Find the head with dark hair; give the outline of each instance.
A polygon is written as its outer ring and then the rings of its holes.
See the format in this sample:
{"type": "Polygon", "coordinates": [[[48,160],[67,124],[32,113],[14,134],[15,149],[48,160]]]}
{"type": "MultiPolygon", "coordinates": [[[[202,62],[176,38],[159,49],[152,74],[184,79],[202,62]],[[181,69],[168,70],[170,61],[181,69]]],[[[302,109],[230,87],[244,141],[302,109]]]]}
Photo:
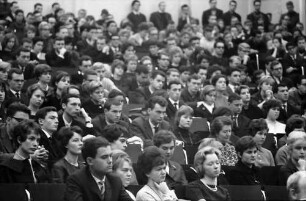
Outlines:
{"type": "Polygon", "coordinates": [[[107,100],[104,105],[104,109],[105,117],[106,121],[110,123],[115,123],[119,122],[119,121],[121,117],[122,110],[123,104],[121,103],[120,102],[107,100]]]}
{"type": "Polygon", "coordinates": [[[225,106],[223,107],[219,107],[214,110],[212,116],[213,114],[213,119],[215,119],[217,117],[224,116],[228,117],[232,117],[233,113],[231,109],[229,107],[225,107],[225,106]]]}
{"type": "Polygon", "coordinates": [[[242,136],[236,143],[235,150],[236,150],[239,160],[244,164],[249,167],[251,167],[256,164],[255,163],[257,154],[257,146],[252,136],[242,136]]]}
{"type": "Polygon", "coordinates": [[[279,100],[273,99],[269,99],[271,100],[266,101],[263,105],[262,109],[264,113],[264,116],[268,118],[270,118],[275,121],[279,116],[281,107],[281,102],[279,100]]]}
{"type": "Polygon", "coordinates": [[[98,80],[98,73],[96,71],[91,69],[88,69],[82,72],[84,73],[83,78],[84,80],[82,81],[89,81],[87,82],[96,81],[98,80]]]}
{"type": "Polygon", "coordinates": [[[219,116],[214,119],[211,124],[211,136],[215,138],[223,144],[228,143],[230,142],[230,138],[232,129],[232,121],[230,117],[223,116],[219,116]]]}
{"type": "Polygon", "coordinates": [[[57,71],[55,75],[55,76],[52,77],[52,86],[56,89],[54,90],[58,89],[62,90],[64,86],[68,86],[70,83],[70,75],[65,71],[57,71]]]}
{"type": "Polygon", "coordinates": [[[122,91],[115,89],[113,89],[109,92],[108,97],[109,101],[110,101],[114,102],[113,101],[117,102],[121,104],[125,102],[125,95],[122,91]]]}
{"type": "Polygon", "coordinates": [[[106,138],[110,143],[111,145],[111,149],[114,150],[118,149],[123,151],[125,150],[127,146],[127,142],[126,141],[129,135],[128,131],[125,127],[118,124],[114,124],[112,125],[107,125],[104,129],[102,133],[100,134],[101,136],[106,138]]]}
{"type": "Polygon", "coordinates": [[[305,131],[306,122],[304,118],[299,115],[295,114],[293,115],[289,118],[288,118],[286,122],[286,126],[285,130],[287,137],[289,134],[290,133],[295,130],[301,131],[305,131]]]}
{"type": "Polygon", "coordinates": [[[58,137],[62,150],[65,150],[65,153],[69,152],[70,154],[75,155],[80,155],[81,153],[83,144],[82,137],[84,135],[83,130],[78,126],[76,126],[66,127],[65,126],[61,128],[58,133],[58,137]]]}
{"type": "Polygon", "coordinates": [[[167,100],[163,97],[159,96],[152,96],[148,101],[148,113],[150,122],[156,126],[163,121],[166,113],[166,109],[168,104],[167,100]]]}
{"type": "Polygon", "coordinates": [[[71,94],[66,94],[66,95],[62,97],[62,103],[61,101],[62,107],[63,109],[65,114],[69,115],[71,117],[77,117],[79,115],[81,107],[81,103],[80,96],[71,94]]]}
{"type": "Polygon", "coordinates": [[[268,126],[265,120],[266,119],[261,118],[259,119],[255,119],[251,120],[251,121],[249,125],[249,135],[251,135],[253,137],[257,135],[257,134],[261,135],[264,134],[265,136],[268,131],[268,126]]]}
{"type": "Polygon", "coordinates": [[[175,115],[174,122],[175,129],[179,127],[185,129],[189,129],[192,123],[192,119],[194,114],[194,110],[189,106],[185,105],[182,105],[177,111],[175,115]]]}
{"type": "Polygon", "coordinates": [[[162,89],[164,85],[166,77],[166,74],[163,72],[159,70],[156,70],[152,72],[150,78],[150,86],[156,90],[162,89]]]}
{"type": "Polygon", "coordinates": [[[147,184],[149,180],[153,179],[150,174],[154,168],[157,169],[161,169],[161,176],[158,181],[152,181],[159,183],[164,181],[166,176],[165,166],[166,160],[164,155],[160,150],[160,149],[154,146],[150,146],[143,150],[145,151],[138,157],[137,165],[137,168],[140,172],[141,178],[139,182],[139,184],[147,184]]]}
{"type": "Polygon", "coordinates": [[[112,64],[111,67],[113,75],[114,74],[119,74],[122,76],[125,70],[126,70],[126,66],[124,62],[122,60],[116,59],[115,59],[112,64]],[[116,68],[117,69],[116,73],[115,72],[116,68]]]}
{"type": "Polygon", "coordinates": [[[306,94],[306,76],[305,76],[299,75],[301,76],[298,76],[296,84],[296,86],[300,94],[304,94],[302,95],[306,94]]]}
{"type": "Polygon", "coordinates": [[[217,76],[212,77],[211,83],[216,89],[216,91],[224,91],[226,90],[227,82],[226,76],[225,76],[221,74],[219,75],[215,75],[217,76]]]}
{"type": "Polygon", "coordinates": [[[153,137],[153,142],[154,146],[158,147],[164,154],[167,160],[169,160],[172,158],[175,148],[175,142],[176,138],[174,134],[170,131],[166,130],[159,130],[153,137]]]}
{"type": "Polygon", "coordinates": [[[35,66],[34,71],[34,75],[36,78],[38,80],[45,83],[49,83],[51,80],[51,74],[52,70],[50,66],[46,64],[39,64],[35,66]]]}

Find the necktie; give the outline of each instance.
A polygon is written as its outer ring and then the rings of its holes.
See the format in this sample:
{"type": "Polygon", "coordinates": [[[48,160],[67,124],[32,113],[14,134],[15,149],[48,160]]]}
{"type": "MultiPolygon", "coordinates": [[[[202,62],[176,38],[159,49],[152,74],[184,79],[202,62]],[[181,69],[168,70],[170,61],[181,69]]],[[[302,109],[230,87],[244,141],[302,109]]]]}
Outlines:
{"type": "Polygon", "coordinates": [[[233,116],[232,121],[233,119],[233,127],[234,129],[238,128],[238,123],[237,119],[238,117],[237,116],[233,116]]]}
{"type": "Polygon", "coordinates": [[[287,109],[286,104],[283,104],[283,108],[286,113],[287,111],[287,109]]]}
{"type": "Polygon", "coordinates": [[[158,126],[155,126],[154,129],[154,133],[155,135],[158,131],[158,126]]]}
{"type": "Polygon", "coordinates": [[[178,109],[178,104],[176,102],[173,104],[176,110],[178,109]]]}
{"type": "Polygon", "coordinates": [[[104,182],[100,181],[98,183],[99,185],[102,198],[103,201],[104,199],[105,187],[104,182]]]}
{"type": "Polygon", "coordinates": [[[15,95],[19,100],[20,98],[19,92],[16,92],[15,95]]]}

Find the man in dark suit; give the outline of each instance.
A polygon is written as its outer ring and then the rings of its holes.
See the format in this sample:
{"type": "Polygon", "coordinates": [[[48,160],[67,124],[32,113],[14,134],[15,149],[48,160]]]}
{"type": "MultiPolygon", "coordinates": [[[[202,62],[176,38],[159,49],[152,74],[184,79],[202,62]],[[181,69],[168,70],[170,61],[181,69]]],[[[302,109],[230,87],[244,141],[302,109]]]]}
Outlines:
{"type": "Polygon", "coordinates": [[[0,162],[1,162],[6,159],[13,156],[15,151],[17,147],[17,145],[13,143],[13,139],[12,132],[13,128],[17,125],[23,120],[25,119],[29,119],[30,113],[30,111],[27,106],[18,102],[14,102],[16,103],[13,103],[8,107],[6,115],[7,115],[6,123],[1,125],[0,130],[0,162]]]}
{"type": "Polygon", "coordinates": [[[254,0],[253,4],[254,6],[254,11],[251,13],[247,15],[247,19],[251,21],[253,25],[253,27],[256,31],[258,24],[258,22],[260,18],[263,19],[264,26],[264,30],[267,31],[269,31],[268,30],[270,23],[267,15],[263,13],[260,11],[261,7],[261,0],[254,0]]]}
{"type": "Polygon", "coordinates": [[[56,108],[51,106],[47,106],[49,107],[44,107],[37,111],[36,116],[36,120],[40,126],[41,127],[40,134],[41,138],[40,139],[40,145],[44,147],[48,152],[48,157],[47,161],[43,161],[43,163],[46,162],[49,168],[51,168],[53,164],[63,156],[59,147],[59,143],[58,142],[53,135],[57,130],[58,126],[58,114],[56,108]]]}
{"type": "MultiPolygon", "coordinates": [[[[84,134],[84,135],[91,134],[91,135],[95,135],[95,133],[91,122],[91,118],[82,110],[81,109],[81,101],[79,96],[77,95],[68,94],[62,98],[62,104],[63,112],[62,114],[58,116],[58,130],[64,126],[69,127],[74,126],[78,126],[83,130],[84,134]],[[80,116],[80,112],[81,113],[85,120],[85,122],[83,122],[79,120],[75,120],[80,116]]],[[[57,135],[53,137],[57,138],[57,135]]]]}
{"type": "Polygon", "coordinates": [[[209,16],[213,15],[217,16],[217,20],[222,18],[223,13],[224,12],[216,7],[217,3],[217,0],[209,0],[210,9],[204,11],[202,15],[202,24],[204,28],[208,23],[209,16]]]}
{"type": "Polygon", "coordinates": [[[79,70],[75,73],[71,75],[71,84],[79,86],[83,83],[84,78],[84,74],[86,70],[89,70],[92,66],[92,58],[86,55],[85,55],[81,57],[79,61],[79,70]]]}
{"type": "Polygon", "coordinates": [[[167,101],[168,103],[166,111],[169,122],[172,126],[174,125],[174,121],[175,115],[178,109],[184,104],[183,101],[180,100],[181,91],[182,89],[182,85],[180,81],[178,80],[172,80],[168,83],[167,88],[168,96],[167,101]]]}
{"type": "Polygon", "coordinates": [[[172,20],[171,14],[165,12],[166,6],[165,2],[163,1],[158,4],[159,8],[159,11],[153,12],[150,17],[150,20],[159,31],[166,29],[168,25],[172,20]]]}
{"type": "Polygon", "coordinates": [[[241,98],[238,94],[234,93],[229,96],[229,101],[228,99],[230,109],[232,110],[233,114],[232,118],[233,122],[233,126],[232,130],[235,135],[239,137],[242,137],[248,135],[248,128],[250,121],[250,119],[240,114],[242,110],[243,103],[241,98]]]}
{"type": "Polygon", "coordinates": [[[139,12],[140,8],[141,5],[139,0],[134,0],[131,5],[132,7],[132,11],[127,17],[128,20],[132,23],[133,27],[132,26],[133,32],[137,33],[135,32],[139,31],[136,29],[138,29],[138,25],[143,22],[146,22],[146,16],[143,14],[139,12]]]}
{"type": "Polygon", "coordinates": [[[147,140],[147,142],[152,144],[151,140],[153,139],[153,135],[159,131],[157,130],[162,130],[160,129],[166,130],[170,129],[170,126],[168,122],[164,120],[164,119],[166,112],[167,104],[168,104],[166,99],[160,96],[154,96],[149,99],[148,104],[148,118],[143,117],[139,117],[133,120],[133,121],[130,127],[130,132],[131,134],[139,137],[143,140],[147,140]]]}
{"type": "Polygon", "coordinates": [[[128,129],[129,125],[127,122],[121,120],[122,114],[122,109],[123,105],[120,103],[112,101],[107,101],[104,105],[104,114],[101,114],[95,117],[92,121],[93,127],[95,131],[96,134],[99,135],[103,134],[103,132],[104,128],[108,125],[118,124],[128,129]]]}
{"type": "Polygon", "coordinates": [[[228,84],[227,89],[228,94],[230,94],[235,93],[237,88],[239,87],[240,83],[240,79],[241,73],[240,69],[236,68],[231,68],[230,70],[229,68],[228,77],[227,75],[228,80],[228,84]]]}
{"type": "Polygon", "coordinates": [[[283,83],[281,83],[274,87],[274,97],[281,101],[282,105],[282,107],[280,110],[280,114],[277,120],[281,122],[286,123],[287,119],[291,117],[291,115],[296,114],[300,114],[300,111],[298,110],[292,105],[288,102],[289,97],[288,86],[287,84],[282,82],[283,83]]]}
{"type": "Polygon", "coordinates": [[[223,14],[223,19],[225,27],[226,26],[230,26],[231,24],[231,18],[233,17],[237,17],[238,21],[241,22],[241,17],[237,12],[236,14],[237,2],[238,1],[232,0],[229,3],[229,11],[228,11],[223,14]]]}
{"type": "Polygon", "coordinates": [[[22,89],[24,84],[24,76],[21,69],[13,68],[8,72],[8,89],[6,93],[4,103],[6,107],[10,104],[14,102],[20,102],[24,104],[27,104],[27,97],[25,93],[21,92],[22,89]]]}
{"type": "Polygon", "coordinates": [[[288,1],[286,4],[286,9],[287,7],[288,12],[281,15],[280,20],[280,24],[282,20],[285,16],[288,16],[290,19],[287,26],[288,27],[288,31],[292,32],[294,28],[295,28],[297,23],[300,22],[299,13],[298,14],[295,10],[294,12],[294,5],[292,1],[288,1]]]}
{"type": "Polygon", "coordinates": [[[166,171],[167,173],[166,178],[166,182],[169,188],[173,189],[178,185],[186,185],[187,183],[186,177],[184,172],[183,169],[180,164],[176,162],[171,160],[172,157],[175,149],[175,138],[174,134],[170,131],[165,130],[161,130],[153,136],[153,142],[154,146],[158,147],[164,154],[166,158],[166,171]]]}
{"type": "Polygon", "coordinates": [[[184,103],[189,104],[200,101],[200,94],[201,78],[199,75],[195,74],[190,76],[189,75],[187,82],[187,87],[185,87],[182,91],[181,95],[181,99],[184,103]]]}
{"type": "Polygon", "coordinates": [[[191,17],[190,9],[188,5],[186,4],[185,4],[181,6],[181,15],[178,20],[177,30],[181,32],[184,27],[186,24],[190,24],[196,22],[194,23],[199,24],[199,20],[195,18],[191,17]]]}
{"type": "Polygon", "coordinates": [[[86,163],[86,167],[80,170],[69,176],[66,183],[65,200],[68,201],[132,201],[132,200],[124,189],[120,178],[111,174],[112,170],[112,153],[111,149],[110,144],[106,139],[99,137],[86,140],[82,149],[82,155],[86,163]]]}
{"type": "Polygon", "coordinates": [[[293,84],[291,80],[290,79],[283,76],[283,68],[282,64],[278,61],[276,60],[271,63],[271,75],[275,82],[275,85],[277,85],[281,83],[285,83],[287,85],[289,89],[293,87],[293,84]]]}
{"type": "Polygon", "coordinates": [[[22,70],[22,71],[24,75],[25,80],[26,80],[30,79],[34,77],[34,61],[30,61],[30,57],[31,53],[30,50],[27,49],[22,47],[22,48],[19,49],[16,54],[16,60],[11,62],[11,66],[12,68],[16,68],[22,70]]]}

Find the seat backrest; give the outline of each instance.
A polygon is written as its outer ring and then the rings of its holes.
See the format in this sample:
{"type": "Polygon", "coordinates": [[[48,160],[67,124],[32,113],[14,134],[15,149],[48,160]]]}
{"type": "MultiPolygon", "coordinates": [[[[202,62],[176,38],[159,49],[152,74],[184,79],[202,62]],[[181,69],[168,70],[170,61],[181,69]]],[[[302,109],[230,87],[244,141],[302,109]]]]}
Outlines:
{"type": "Polygon", "coordinates": [[[261,177],[264,185],[278,185],[279,182],[278,182],[280,166],[263,166],[260,170],[261,177]]]}
{"type": "Polygon", "coordinates": [[[130,185],[127,187],[127,191],[128,190],[132,193],[133,193],[134,196],[136,196],[137,192],[144,186],[142,185],[130,185]]]}
{"type": "Polygon", "coordinates": [[[128,144],[128,145],[125,151],[130,157],[130,158],[132,161],[132,163],[137,163],[138,158],[141,153],[142,153],[141,146],[142,145],[136,144],[128,144]]]}
{"type": "Polygon", "coordinates": [[[186,156],[183,149],[182,145],[177,145],[179,146],[176,146],[172,157],[171,160],[175,161],[180,164],[186,164],[186,156]]]}
{"type": "Polygon", "coordinates": [[[257,201],[264,200],[263,197],[263,195],[261,191],[261,187],[256,185],[248,185],[250,186],[244,185],[228,185],[226,186],[222,186],[224,187],[228,190],[232,201],[257,201]]]}
{"type": "Polygon", "coordinates": [[[198,150],[198,146],[194,145],[187,145],[183,148],[186,150],[187,160],[188,158],[188,164],[193,164],[194,162],[194,157],[198,150]]]}
{"type": "Polygon", "coordinates": [[[282,201],[289,200],[288,197],[288,193],[286,187],[286,186],[264,186],[265,191],[267,199],[267,200],[272,201],[282,201]]]}
{"type": "Polygon", "coordinates": [[[25,190],[25,185],[23,184],[0,184],[0,200],[3,201],[27,201],[28,199],[25,190]]]}
{"type": "Polygon", "coordinates": [[[273,155],[274,157],[277,151],[276,142],[276,138],[275,140],[276,136],[272,133],[268,133],[266,136],[265,142],[263,143],[262,147],[263,147],[271,151],[273,155]]]}
{"type": "Polygon", "coordinates": [[[30,184],[29,186],[29,190],[33,201],[64,201],[64,196],[66,184],[30,184]]]}
{"type": "Polygon", "coordinates": [[[207,123],[207,119],[206,118],[202,118],[197,117],[193,118],[193,120],[189,130],[190,130],[191,133],[202,131],[205,132],[209,132],[209,127],[207,123]]]}

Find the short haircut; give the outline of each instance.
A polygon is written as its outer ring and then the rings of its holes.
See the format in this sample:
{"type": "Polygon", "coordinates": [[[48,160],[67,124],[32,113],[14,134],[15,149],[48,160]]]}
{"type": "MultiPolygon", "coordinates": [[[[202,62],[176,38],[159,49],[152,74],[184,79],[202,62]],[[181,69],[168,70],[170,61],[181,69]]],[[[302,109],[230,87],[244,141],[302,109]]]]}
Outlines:
{"type": "Polygon", "coordinates": [[[91,69],[88,69],[84,71],[84,76],[83,74],[84,80],[87,80],[89,75],[97,75],[98,76],[97,72],[91,69]]]}
{"type": "Polygon", "coordinates": [[[194,115],[194,111],[190,106],[186,105],[182,105],[177,111],[175,115],[174,122],[174,126],[178,127],[179,125],[179,121],[180,123],[181,116],[186,115],[194,116],[192,115],[194,115]]]}
{"type": "Polygon", "coordinates": [[[54,42],[55,45],[56,41],[65,41],[63,37],[55,37],[54,42]]]}
{"type": "Polygon", "coordinates": [[[16,56],[20,56],[21,55],[21,51],[22,52],[30,53],[30,50],[23,47],[22,47],[18,49],[16,53],[16,56]]]}
{"type": "Polygon", "coordinates": [[[125,97],[125,94],[121,91],[117,89],[112,89],[108,94],[108,99],[111,100],[118,96],[122,96],[125,97]]]}
{"type": "Polygon", "coordinates": [[[279,100],[275,99],[271,99],[267,101],[263,104],[263,105],[262,109],[265,117],[266,116],[267,116],[268,113],[271,108],[278,108],[280,109],[282,104],[281,103],[279,100]]]}
{"type": "Polygon", "coordinates": [[[65,126],[61,128],[58,133],[58,139],[60,143],[62,150],[68,151],[67,150],[66,146],[68,145],[70,139],[73,137],[74,133],[76,133],[80,135],[80,136],[84,136],[83,131],[79,126],[76,126],[66,127],[65,126]]]}
{"type": "Polygon", "coordinates": [[[265,120],[266,119],[261,118],[259,119],[255,119],[251,120],[251,121],[249,125],[249,129],[248,127],[249,133],[248,131],[249,135],[250,135],[254,137],[255,136],[257,132],[265,130],[268,130],[268,126],[265,120]]]}
{"type": "MultiPolygon", "coordinates": [[[[286,122],[286,126],[285,131],[287,135],[296,129],[304,129],[306,124],[306,120],[301,116],[296,114],[294,114],[289,118],[288,118],[286,122]]],[[[302,110],[303,112],[305,111],[303,110],[302,110]]]]}
{"type": "Polygon", "coordinates": [[[19,102],[14,102],[8,106],[6,114],[7,117],[12,117],[18,112],[22,112],[28,114],[30,117],[31,112],[29,108],[25,105],[19,102]]]}
{"type": "Polygon", "coordinates": [[[171,68],[167,70],[166,75],[168,76],[173,72],[180,73],[178,69],[175,68],[171,68]]]}
{"type": "Polygon", "coordinates": [[[229,96],[228,101],[230,104],[234,102],[232,101],[241,100],[242,99],[241,96],[236,93],[231,93],[229,96]]]}
{"type": "Polygon", "coordinates": [[[28,120],[26,119],[19,123],[14,127],[12,132],[14,144],[19,146],[19,140],[22,144],[22,142],[26,141],[28,135],[34,133],[37,135],[39,135],[39,132],[40,128],[38,124],[32,120],[28,120]]]}
{"type": "Polygon", "coordinates": [[[110,111],[108,110],[110,110],[112,105],[119,106],[121,105],[121,103],[113,101],[107,100],[104,105],[104,110],[110,111]]]}
{"type": "Polygon", "coordinates": [[[25,43],[31,43],[32,44],[33,43],[32,39],[28,38],[23,38],[21,44],[22,45],[25,43]]]}
{"type": "Polygon", "coordinates": [[[89,59],[92,63],[92,58],[91,57],[87,55],[83,55],[79,60],[79,65],[81,66],[83,62],[84,61],[88,61],[89,59]]]}
{"type": "Polygon", "coordinates": [[[57,112],[57,109],[55,107],[51,106],[48,106],[44,107],[38,110],[35,116],[36,121],[37,123],[39,119],[45,119],[45,118],[49,112],[57,112]]]}
{"type": "Polygon", "coordinates": [[[8,73],[8,80],[12,80],[13,73],[14,74],[22,75],[23,73],[24,72],[20,69],[18,68],[11,68],[8,73]]]}
{"type": "Polygon", "coordinates": [[[168,82],[167,89],[171,89],[171,86],[174,85],[181,85],[183,84],[179,81],[181,80],[175,79],[173,81],[172,79],[169,83],[168,82]]]}
{"type": "Polygon", "coordinates": [[[232,116],[233,114],[232,110],[229,108],[225,106],[221,107],[219,107],[214,110],[212,115],[213,115],[214,120],[216,117],[225,116],[232,116]]]}
{"type": "Polygon", "coordinates": [[[272,71],[273,70],[275,69],[273,68],[277,65],[282,64],[277,60],[273,61],[272,62],[270,67],[272,71]]]}
{"type": "Polygon", "coordinates": [[[46,92],[42,89],[41,85],[40,85],[37,83],[36,83],[32,85],[27,88],[27,96],[30,100],[32,96],[35,91],[39,90],[43,92],[44,96],[46,96],[46,92]]]}
{"type": "Polygon", "coordinates": [[[241,70],[238,68],[229,68],[228,73],[228,74],[226,75],[231,76],[233,72],[240,72],[241,74],[241,70]]]}
{"type": "Polygon", "coordinates": [[[155,96],[151,97],[148,101],[148,108],[153,109],[154,109],[156,104],[158,104],[162,107],[167,107],[168,103],[166,99],[164,97],[158,96],[155,96]]]}
{"type": "Polygon", "coordinates": [[[142,65],[138,65],[135,72],[137,72],[135,73],[139,75],[142,74],[147,74],[145,75],[149,74],[149,70],[148,69],[145,65],[141,64],[142,65]]]}
{"type": "Polygon", "coordinates": [[[151,75],[151,79],[154,79],[159,75],[165,78],[166,78],[166,74],[162,71],[158,70],[156,70],[152,72],[151,75]]]}
{"type": "Polygon", "coordinates": [[[112,166],[113,171],[115,171],[124,164],[122,163],[125,162],[126,162],[130,164],[130,166],[132,166],[132,162],[129,156],[126,152],[116,149],[118,150],[112,150],[112,156],[113,168],[112,166]]]}
{"type": "Polygon", "coordinates": [[[250,87],[246,85],[241,85],[236,89],[236,93],[240,95],[241,95],[241,91],[245,89],[248,89],[249,92],[250,88],[250,87]]]}
{"type": "Polygon", "coordinates": [[[273,89],[273,93],[278,93],[280,87],[287,87],[288,90],[289,88],[289,86],[286,82],[282,81],[278,84],[276,84],[271,88],[273,89]]]}
{"type": "Polygon", "coordinates": [[[201,77],[197,74],[191,74],[193,75],[189,76],[187,81],[190,82],[192,81],[190,80],[201,80],[201,77]]]}
{"type": "Polygon", "coordinates": [[[220,131],[222,130],[223,126],[232,126],[232,122],[231,118],[224,116],[221,116],[217,117],[212,121],[211,126],[211,136],[215,138],[216,138],[220,131]]]}
{"type": "Polygon", "coordinates": [[[159,147],[163,144],[171,143],[173,141],[175,146],[175,142],[176,138],[175,136],[171,131],[167,130],[162,130],[158,131],[155,135],[154,133],[153,139],[153,142],[154,146],[159,147]]]}
{"type": "Polygon", "coordinates": [[[128,133],[128,129],[123,126],[116,124],[112,124],[114,125],[108,125],[104,128],[102,134],[101,132],[101,136],[106,138],[110,143],[112,143],[116,141],[121,137],[125,137],[127,138],[129,134],[128,133]]]}
{"type": "Polygon", "coordinates": [[[225,75],[219,74],[221,75],[217,75],[212,78],[211,83],[213,86],[216,86],[216,82],[217,83],[219,79],[224,78],[227,83],[227,79],[225,75]]]}
{"type": "Polygon", "coordinates": [[[207,155],[212,154],[216,154],[219,159],[221,156],[221,152],[217,149],[209,146],[201,149],[195,154],[194,161],[194,166],[200,178],[203,178],[205,174],[204,168],[203,167],[203,163],[205,162],[206,158],[207,155]]]}
{"type": "Polygon", "coordinates": [[[84,143],[82,150],[82,155],[87,165],[87,159],[88,157],[95,158],[97,153],[97,150],[101,147],[106,147],[110,146],[110,144],[105,138],[101,137],[97,137],[95,138],[91,138],[86,140],[84,143]]]}
{"type": "Polygon", "coordinates": [[[257,148],[256,142],[254,140],[252,136],[244,136],[240,138],[236,143],[235,149],[238,155],[238,152],[241,156],[245,150],[246,151],[248,149],[253,148],[257,148]]]}
{"type": "Polygon", "coordinates": [[[138,158],[137,165],[137,169],[140,171],[141,177],[144,180],[140,183],[146,184],[148,179],[146,175],[147,174],[151,172],[153,168],[158,166],[163,165],[167,162],[166,161],[164,154],[160,151],[160,149],[154,146],[150,146],[146,148],[145,148],[143,152],[138,158]]]}
{"type": "Polygon", "coordinates": [[[287,190],[289,193],[289,195],[294,194],[298,194],[300,191],[301,190],[299,186],[300,181],[303,180],[305,181],[306,179],[306,171],[298,171],[292,174],[288,177],[286,185],[287,189],[287,190]]]}
{"type": "Polygon", "coordinates": [[[112,64],[111,66],[112,72],[113,74],[115,70],[115,68],[121,67],[119,68],[122,68],[125,72],[125,68],[126,68],[125,64],[122,60],[116,59],[115,59],[112,64]]]}
{"type": "Polygon", "coordinates": [[[53,72],[52,71],[52,70],[50,66],[46,64],[39,64],[35,66],[34,71],[34,76],[38,79],[42,74],[50,72],[49,73],[53,72]]]}
{"type": "Polygon", "coordinates": [[[70,98],[76,98],[80,99],[80,96],[71,94],[67,94],[63,96],[62,95],[62,99],[61,103],[63,104],[67,104],[68,103],[70,98]]]}

